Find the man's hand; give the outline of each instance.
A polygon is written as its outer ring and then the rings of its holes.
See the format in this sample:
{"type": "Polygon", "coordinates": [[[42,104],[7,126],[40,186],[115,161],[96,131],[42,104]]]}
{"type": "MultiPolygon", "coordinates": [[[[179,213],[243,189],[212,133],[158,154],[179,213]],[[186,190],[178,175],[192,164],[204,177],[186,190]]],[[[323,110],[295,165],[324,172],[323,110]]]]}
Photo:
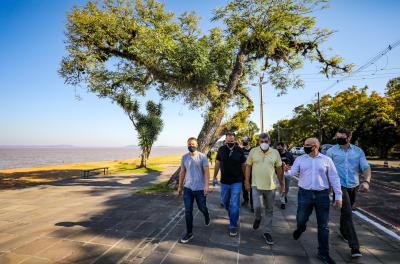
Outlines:
{"type": "Polygon", "coordinates": [[[280,185],[280,192],[282,195],[285,194],[285,186],[284,185],[280,185]]]}
{"type": "Polygon", "coordinates": [[[209,187],[207,184],[204,188],[204,196],[207,196],[209,192],[209,187]]]}
{"type": "Polygon", "coordinates": [[[182,195],[183,191],[182,188],[178,188],[177,197],[183,196],[182,195]]]}
{"type": "Polygon", "coordinates": [[[247,192],[249,192],[251,187],[250,184],[250,183],[247,179],[245,182],[245,188],[247,192]]]}
{"type": "Polygon", "coordinates": [[[368,182],[362,182],[360,185],[359,191],[365,193],[369,192],[369,187],[370,187],[368,182]]]}
{"type": "Polygon", "coordinates": [[[292,167],[286,164],[283,166],[284,172],[285,172],[289,171],[291,168],[292,167]]]}
{"type": "Polygon", "coordinates": [[[334,207],[339,208],[337,209],[341,209],[342,205],[342,200],[335,200],[334,207]]]}

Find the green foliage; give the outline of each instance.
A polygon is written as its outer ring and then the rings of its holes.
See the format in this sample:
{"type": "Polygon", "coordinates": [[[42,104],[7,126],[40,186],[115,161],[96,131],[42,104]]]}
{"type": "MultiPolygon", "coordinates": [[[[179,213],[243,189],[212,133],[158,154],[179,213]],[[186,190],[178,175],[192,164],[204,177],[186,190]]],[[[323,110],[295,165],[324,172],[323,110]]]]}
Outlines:
{"type": "MultiPolygon", "coordinates": [[[[363,147],[367,154],[386,157],[389,151],[400,139],[399,119],[397,119],[399,112],[394,98],[398,90],[395,89],[399,77],[389,81],[387,88],[386,95],[382,96],[373,91],[369,96],[367,92],[369,87],[359,89],[354,86],[333,96],[327,95],[322,97],[320,101],[321,111],[322,135],[323,143],[334,143],[333,138],[338,127],[346,127],[353,131],[352,141],[357,143],[363,147]]],[[[317,102],[306,105],[302,105],[295,108],[293,118],[280,121],[273,125],[272,137],[276,139],[279,125],[280,137],[290,145],[300,145],[306,137],[314,136],[318,136],[317,102]]]]}
{"type": "MultiPolygon", "coordinates": [[[[325,6],[322,0],[232,0],[224,7],[215,11],[214,20],[221,20],[225,31],[218,27],[212,28],[206,35],[200,31],[196,14],[186,12],[176,18],[172,12],[165,11],[164,5],[153,0],[105,0],[101,2],[90,1],[84,6],[74,8],[68,15],[66,26],[66,44],[67,54],[62,60],[59,72],[66,82],[72,85],[85,85],[91,91],[102,97],[124,96],[120,99],[126,112],[131,116],[138,107],[138,102],[130,98],[143,95],[150,87],[155,87],[163,99],[181,99],[192,108],[205,107],[204,122],[199,138],[199,148],[204,151],[215,143],[220,136],[228,129],[242,130],[248,123],[248,118],[253,110],[253,103],[248,94],[246,83],[261,71],[265,71],[272,85],[283,95],[289,87],[297,88],[303,85],[301,79],[295,74],[296,70],[302,67],[304,60],[317,61],[321,66],[321,72],[327,76],[350,70],[351,65],[342,65],[342,59],[336,56],[329,58],[324,55],[319,46],[331,35],[332,31],[316,27],[313,12],[325,6]],[[238,112],[226,119],[227,108],[238,105],[238,112]],[[261,69],[257,65],[264,65],[261,69]]],[[[145,120],[134,118],[139,123],[156,124],[156,120],[145,120]]],[[[143,132],[137,127],[139,134],[150,134],[148,130],[143,132]]],[[[145,138],[140,139],[144,145],[149,146],[145,138]]]]}

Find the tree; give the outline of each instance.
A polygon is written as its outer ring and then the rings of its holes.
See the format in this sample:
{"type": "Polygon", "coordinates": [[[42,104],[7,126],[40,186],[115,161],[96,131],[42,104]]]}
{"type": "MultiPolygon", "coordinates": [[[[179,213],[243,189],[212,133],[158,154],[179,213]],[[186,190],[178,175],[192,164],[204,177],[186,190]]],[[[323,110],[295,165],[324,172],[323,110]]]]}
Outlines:
{"type": "Polygon", "coordinates": [[[121,93],[117,95],[113,95],[115,101],[123,108],[125,112],[128,116],[137,132],[138,136],[138,143],[142,150],[141,157],[141,162],[139,167],[147,167],[147,162],[150,155],[153,144],[156,140],[163,127],[163,122],[161,118],[162,110],[161,104],[157,104],[152,101],[148,101],[146,104],[146,108],[147,112],[146,114],[141,113],[139,109],[139,102],[136,100],[132,100],[130,96],[125,93],[121,93]]]}
{"type": "Polygon", "coordinates": [[[141,96],[149,86],[155,86],[163,99],[182,99],[193,108],[198,107],[205,107],[204,122],[198,137],[199,150],[205,152],[229,129],[247,125],[248,117],[253,110],[253,101],[249,98],[246,82],[260,70],[266,72],[271,83],[281,94],[286,93],[289,87],[299,88],[304,84],[294,72],[302,67],[304,60],[316,61],[322,65],[321,72],[327,76],[350,70],[350,65],[341,65],[342,59],[336,56],[327,58],[319,47],[333,32],[327,29],[320,29],[315,26],[316,20],[311,13],[322,6],[324,1],[316,0],[233,0],[224,7],[215,11],[214,21],[223,21],[224,30],[218,27],[212,28],[208,34],[202,34],[198,27],[198,17],[193,13],[184,13],[176,20],[173,13],[165,11],[163,5],[153,0],[141,1],[107,0],[100,4],[90,1],[84,7],[75,7],[68,15],[66,37],[67,55],[62,59],[60,73],[67,83],[74,85],[84,84],[93,92],[117,93],[122,89],[128,89],[141,96]],[[238,112],[226,119],[228,108],[233,105],[238,106],[238,112]]]}
{"type": "MultiPolygon", "coordinates": [[[[346,90],[338,93],[334,96],[328,95],[323,96],[320,101],[322,121],[322,125],[323,143],[334,143],[333,139],[336,132],[339,127],[346,127],[353,131],[352,143],[357,143],[370,155],[377,155],[381,157],[387,157],[390,149],[400,140],[400,131],[398,127],[398,123],[395,118],[398,114],[392,99],[386,91],[386,96],[382,96],[374,91],[368,96],[368,87],[359,88],[352,86],[346,90]]],[[[273,125],[272,137],[276,137],[278,126],[286,131],[285,136],[285,141],[296,145],[301,144],[306,137],[314,136],[318,135],[317,102],[306,105],[302,105],[295,108],[293,118],[280,121],[273,125]]],[[[388,84],[388,87],[392,88],[395,81],[391,80],[388,84]]]]}

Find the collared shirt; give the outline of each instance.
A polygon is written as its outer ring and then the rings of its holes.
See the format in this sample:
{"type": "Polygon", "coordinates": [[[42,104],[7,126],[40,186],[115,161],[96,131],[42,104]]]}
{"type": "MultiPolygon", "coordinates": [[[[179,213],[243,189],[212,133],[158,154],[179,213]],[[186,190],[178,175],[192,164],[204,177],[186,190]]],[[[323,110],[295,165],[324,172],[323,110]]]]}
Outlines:
{"type": "Polygon", "coordinates": [[[327,154],[333,161],[337,169],[340,178],[341,186],[348,188],[353,188],[359,185],[359,172],[369,168],[370,167],[364,153],[362,149],[354,145],[350,144],[347,150],[344,149],[338,144],[328,149],[327,154]]]}
{"type": "Polygon", "coordinates": [[[193,156],[189,153],[183,155],[181,162],[181,167],[186,170],[185,181],[184,187],[191,189],[193,191],[204,190],[205,185],[204,168],[209,166],[208,160],[205,154],[201,153],[202,152],[197,152],[197,154],[193,156]]]}
{"type": "Polygon", "coordinates": [[[260,147],[256,147],[251,150],[247,159],[246,164],[252,166],[252,186],[253,186],[260,190],[273,190],[276,188],[275,179],[276,175],[275,170],[276,167],[282,166],[282,164],[279,152],[275,149],[269,148],[267,152],[263,152],[260,147]]]}
{"type": "Polygon", "coordinates": [[[315,190],[320,191],[329,188],[329,184],[331,185],[335,194],[335,200],[342,200],[342,195],[339,176],[338,175],[334,164],[331,158],[320,153],[317,156],[313,157],[307,154],[304,154],[298,157],[291,168],[291,175],[294,176],[299,173],[299,179],[298,186],[304,189],[309,190],[315,190]]]}

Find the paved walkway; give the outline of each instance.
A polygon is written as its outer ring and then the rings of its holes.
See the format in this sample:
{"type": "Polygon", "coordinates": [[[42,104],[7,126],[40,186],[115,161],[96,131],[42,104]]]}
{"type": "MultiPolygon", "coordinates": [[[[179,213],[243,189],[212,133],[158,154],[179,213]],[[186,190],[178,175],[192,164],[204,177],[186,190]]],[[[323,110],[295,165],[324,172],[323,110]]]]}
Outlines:
{"type": "MultiPolygon", "coordinates": [[[[179,244],[178,240],[184,231],[184,217],[181,200],[170,194],[160,195],[140,195],[132,193],[134,188],[167,178],[175,168],[170,168],[162,174],[152,173],[146,176],[97,176],[90,179],[83,179],[68,181],[53,185],[39,186],[25,189],[0,191],[0,263],[183,263],[320,263],[316,257],[316,228],[315,217],[311,219],[308,230],[298,241],[294,241],[291,236],[295,223],[295,203],[296,187],[291,188],[288,209],[284,210],[274,207],[274,246],[268,246],[263,242],[261,230],[256,231],[252,229],[253,216],[246,207],[242,209],[240,221],[240,235],[236,238],[229,238],[227,227],[228,220],[226,212],[219,205],[219,189],[214,190],[207,199],[212,218],[211,226],[205,228],[201,214],[195,213],[195,237],[190,244],[179,244]]],[[[391,239],[369,225],[356,219],[357,228],[364,256],[353,262],[360,263],[400,263],[400,243],[391,239]]],[[[332,209],[331,222],[331,255],[339,264],[351,261],[348,247],[337,235],[338,212],[332,209]]]]}

